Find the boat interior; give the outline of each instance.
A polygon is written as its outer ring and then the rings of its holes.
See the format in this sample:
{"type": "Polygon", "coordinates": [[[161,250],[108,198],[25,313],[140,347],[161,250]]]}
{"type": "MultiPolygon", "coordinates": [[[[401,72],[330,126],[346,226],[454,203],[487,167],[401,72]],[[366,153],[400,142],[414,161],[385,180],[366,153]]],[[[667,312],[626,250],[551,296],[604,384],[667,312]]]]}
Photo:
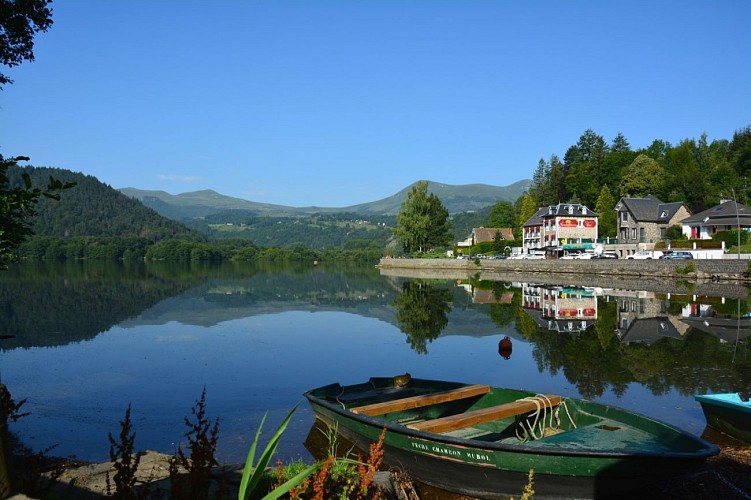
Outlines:
{"type": "Polygon", "coordinates": [[[594,442],[600,448],[612,451],[632,449],[636,442],[641,447],[656,449],[666,446],[652,428],[644,428],[631,422],[625,422],[610,412],[622,413],[610,407],[595,405],[603,410],[598,413],[585,403],[551,394],[538,394],[511,389],[493,388],[487,385],[471,385],[448,383],[422,383],[418,380],[396,383],[390,378],[374,378],[367,384],[343,387],[339,393],[328,398],[355,414],[386,420],[414,430],[435,433],[462,439],[535,447],[584,448],[591,449],[594,442]]]}

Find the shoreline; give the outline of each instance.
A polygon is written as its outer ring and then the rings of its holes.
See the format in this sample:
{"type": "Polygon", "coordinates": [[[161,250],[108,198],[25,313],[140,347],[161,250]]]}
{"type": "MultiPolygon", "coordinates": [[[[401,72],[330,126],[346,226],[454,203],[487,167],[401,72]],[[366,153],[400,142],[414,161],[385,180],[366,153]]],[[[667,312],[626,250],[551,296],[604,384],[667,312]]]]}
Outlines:
{"type": "Polygon", "coordinates": [[[730,259],[662,260],[658,259],[638,260],[625,259],[567,260],[481,259],[478,264],[471,260],[443,258],[436,259],[382,258],[378,265],[382,274],[401,276],[401,272],[409,274],[415,271],[443,274],[454,279],[473,276],[480,274],[480,278],[502,280],[507,275],[520,276],[575,276],[593,278],[606,278],[612,281],[633,280],[659,280],[663,285],[666,279],[696,283],[746,284],[751,283],[750,261],[730,259]]]}

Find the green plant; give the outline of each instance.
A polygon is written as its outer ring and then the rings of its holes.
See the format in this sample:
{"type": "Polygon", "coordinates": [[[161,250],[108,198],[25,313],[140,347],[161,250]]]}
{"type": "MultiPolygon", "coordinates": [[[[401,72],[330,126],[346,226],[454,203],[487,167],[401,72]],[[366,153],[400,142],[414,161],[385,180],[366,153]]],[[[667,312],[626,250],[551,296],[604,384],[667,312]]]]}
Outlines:
{"type": "Polygon", "coordinates": [[[170,458],[170,471],[171,494],[173,498],[207,498],[211,481],[211,469],[218,464],[215,458],[215,453],[218,439],[219,419],[215,419],[213,426],[206,415],[205,386],[200,397],[191,411],[195,417],[195,423],[185,416],[184,421],[189,430],[185,433],[190,451],[190,457],[186,457],[181,446],[178,446],[177,456],[170,458]],[[178,466],[183,467],[187,472],[187,481],[179,473],[178,466]]]}
{"type": "MultiPolygon", "coordinates": [[[[274,434],[262,453],[257,463],[254,464],[256,450],[260,437],[266,414],[262,419],[248,454],[243,471],[238,496],[239,500],[248,500],[261,480],[272,456],[275,452],[282,435],[286,429],[293,414],[299,404],[298,403],[288,414],[274,434]]],[[[301,483],[321,465],[317,463],[304,469],[288,480],[277,486],[262,498],[270,500],[278,498],[286,494],[301,483]]]]}
{"type": "Polygon", "coordinates": [[[299,487],[290,491],[290,499],[327,499],[331,498],[346,499],[358,499],[379,498],[379,489],[371,487],[375,478],[375,474],[381,465],[383,457],[383,448],[386,432],[384,428],[377,442],[371,443],[366,461],[358,454],[357,459],[351,459],[352,448],[342,457],[338,457],[336,438],[337,434],[336,430],[329,428],[327,434],[329,441],[328,458],[322,462],[318,471],[314,477],[304,480],[299,487]]]}
{"type": "Polygon", "coordinates": [[[693,261],[688,261],[684,266],[676,265],[675,267],[675,271],[677,274],[684,275],[695,272],[695,265],[693,261]]]}
{"type": "MultiPolygon", "coordinates": [[[[125,413],[124,420],[120,422],[121,431],[119,437],[119,442],[114,439],[111,433],[108,434],[110,445],[109,455],[116,472],[113,478],[115,489],[115,497],[123,499],[137,498],[133,490],[136,483],[136,475],[142,454],[141,452],[134,453],[135,432],[132,432],[131,415],[131,407],[129,404],[125,413]]],[[[111,490],[109,473],[106,474],[107,494],[111,495],[111,490]]]]}

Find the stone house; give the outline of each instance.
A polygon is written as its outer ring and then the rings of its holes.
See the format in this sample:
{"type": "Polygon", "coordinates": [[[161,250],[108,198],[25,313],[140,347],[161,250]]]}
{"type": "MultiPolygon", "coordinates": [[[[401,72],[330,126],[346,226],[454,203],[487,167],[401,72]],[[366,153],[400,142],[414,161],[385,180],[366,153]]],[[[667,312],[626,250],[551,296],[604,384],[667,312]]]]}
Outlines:
{"type": "Polygon", "coordinates": [[[541,208],[523,225],[523,249],[527,251],[534,249],[581,249],[594,248],[598,235],[598,215],[584,205],[573,203],[561,203],[541,208]]]}
{"type": "Polygon", "coordinates": [[[617,213],[618,243],[654,243],[665,238],[668,227],[676,225],[681,225],[681,221],[692,214],[683,202],[666,203],[651,195],[641,198],[622,197],[615,207],[617,213]]]}

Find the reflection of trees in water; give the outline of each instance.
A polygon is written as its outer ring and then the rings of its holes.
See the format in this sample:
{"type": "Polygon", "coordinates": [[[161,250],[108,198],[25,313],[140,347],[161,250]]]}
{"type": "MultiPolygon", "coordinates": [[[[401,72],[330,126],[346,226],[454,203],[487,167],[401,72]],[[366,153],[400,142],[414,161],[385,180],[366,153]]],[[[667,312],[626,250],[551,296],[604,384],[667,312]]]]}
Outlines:
{"type": "Polygon", "coordinates": [[[393,301],[397,311],[396,318],[401,330],[407,335],[407,341],[414,350],[421,354],[427,353],[427,343],[437,338],[448,323],[448,314],[451,310],[452,295],[449,289],[435,287],[430,284],[419,281],[410,281],[403,284],[402,293],[393,301]]]}
{"type": "Polygon", "coordinates": [[[202,277],[193,275],[192,280],[182,278],[180,272],[171,269],[167,272],[137,263],[97,262],[83,263],[74,261],[61,264],[47,262],[13,266],[3,272],[3,279],[0,283],[0,332],[15,337],[4,341],[0,349],[11,349],[19,347],[53,346],[88,340],[124,320],[133,317],[149,307],[194,285],[202,277]]]}
{"type": "Polygon", "coordinates": [[[600,300],[598,304],[599,322],[585,331],[574,335],[562,335],[540,327],[519,307],[516,328],[534,345],[533,356],[541,373],[546,370],[555,375],[561,370],[569,382],[575,385],[584,398],[593,398],[601,395],[609,388],[617,395],[624,394],[629,384],[636,382],[648,388],[653,394],[660,395],[674,389],[685,396],[699,393],[736,391],[751,383],[751,344],[747,341],[736,345],[722,344],[717,338],[695,329],[689,329],[683,339],[663,338],[650,345],[643,343],[624,344],[620,342],[615,332],[617,321],[615,303],[600,300]]]}
{"type": "Polygon", "coordinates": [[[512,300],[510,304],[502,303],[496,303],[490,304],[489,315],[493,322],[499,327],[504,327],[513,323],[517,316],[520,305],[521,295],[517,288],[516,290],[507,285],[503,282],[491,282],[490,287],[493,291],[496,298],[501,297],[505,294],[512,293],[512,300]]]}

